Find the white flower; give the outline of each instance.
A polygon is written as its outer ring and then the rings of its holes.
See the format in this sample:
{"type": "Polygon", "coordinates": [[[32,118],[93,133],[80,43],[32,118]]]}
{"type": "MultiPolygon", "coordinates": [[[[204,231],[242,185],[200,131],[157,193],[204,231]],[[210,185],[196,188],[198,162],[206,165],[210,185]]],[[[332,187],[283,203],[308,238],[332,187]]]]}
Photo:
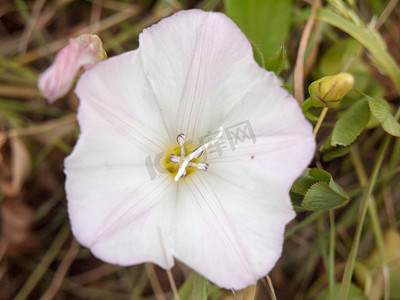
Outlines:
{"type": "Polygon", "coordinates": [[[105,53],[100,39],[97,35],[89,34],[83,34],[76,38],[70,40],[68,44],[58,52],[52,65],[39,77],[38,86],[41,93],[47,99],[50,104],[66,95],[71,88],[75,77],[81,68],[88,69],[101,60],[105,59],[105,53]]]}
{"type": "Polygon", "coordinates": [[[307,122],[293,97],[279,85],[275,75],[259,67],[254,60],[249,42],[237,26],[223,14],[191,10],[179,12],[144,30],[139,39],[139,49],[103,61],[84,73],[75,89],[81,101],[78,113],[81,134],[72,154],[66,160],[66,186],[69,214],[74,234],[81,244],[89,248],[99,258],[112,264],[127,265],[151,262],[165,268],[173,266],[175,257],[221,287],[239,289],[254,283],[269,272],[280,256],[285,225],[295,216],[288,194],[291,185],[309,163],[316,148],[311,125],[307,122]]]}

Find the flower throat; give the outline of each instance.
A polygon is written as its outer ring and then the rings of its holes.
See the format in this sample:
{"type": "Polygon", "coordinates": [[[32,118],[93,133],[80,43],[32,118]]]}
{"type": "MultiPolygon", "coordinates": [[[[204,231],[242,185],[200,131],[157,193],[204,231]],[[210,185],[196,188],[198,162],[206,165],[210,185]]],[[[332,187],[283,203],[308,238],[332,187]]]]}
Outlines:
{"type": "Polygon", "coordinates": [[[223,128],[221,127],[216,137],[202,145],[196,148],[190,147],[192,145],[190,144],[185,145],[185,135],[182,133],[178,135],[176,139],[179,147],[171,151],[169,151],[167,157],[163,160],[164,168],[172,174],[175,174],[174,179],[177,182],[180,178],[184,178],[188,175],[192,173],[196,170],[207,171],[209,165],[205,162],[201,162],[200,159],[205,149],[214,144],[222,137],[223,133],[223,128]],[[187,156],[186,153],[190,153],[187,156]]]}

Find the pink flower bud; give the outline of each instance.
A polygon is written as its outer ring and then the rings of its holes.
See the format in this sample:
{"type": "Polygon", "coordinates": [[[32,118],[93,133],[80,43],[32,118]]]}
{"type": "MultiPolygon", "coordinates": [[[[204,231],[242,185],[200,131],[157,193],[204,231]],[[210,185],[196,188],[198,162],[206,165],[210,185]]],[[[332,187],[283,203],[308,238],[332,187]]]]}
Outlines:
{"type": "Polygon", "coordinates": [[[98,62],[106,58],[106,55],[100,39],[97,35],[85,34],[74,39],[70,39],[68,45],[61,49],[57,54],[53,63],[45,72],[40,75],[38,83],[39,89],[43,96],[47,99],[50,104],[66,95],[71,88],[76,75],[81,68],[85,70],[91,67],[98,62]]]}

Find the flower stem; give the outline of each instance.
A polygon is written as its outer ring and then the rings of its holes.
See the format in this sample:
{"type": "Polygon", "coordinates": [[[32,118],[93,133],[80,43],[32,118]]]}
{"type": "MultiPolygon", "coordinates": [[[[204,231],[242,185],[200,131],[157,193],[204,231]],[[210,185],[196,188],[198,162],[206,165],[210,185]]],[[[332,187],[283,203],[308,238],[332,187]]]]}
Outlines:
{"type": "MultiPolygon", "coordinates": [[[[384,274],[389,272],[385,272],[385,269],[387,269],[387,261],[385,253],[385,249],[383,239],[383,235],[381,227],[379,221],[378,215],[375,204],[375,200],[373,196],[371,196],[368,205],[367,203],[369,216],[371,220],[377,246],[381,264],[382,264],[384,270],[384,274]]],[[[366,186],[368,183],[366,172],[363,164],[361,158],[358,147],[356,145],[351,148],[350,153],[351,159],[353,163],[355,171],[361,186],[366,186]]],[[[384,276],[385,295],[387,294],[389,283],[386,277],[384,276]]]]}
{"type": "Polygon", "coordinates": [[[354,240],[352,246],[346,265],[342,280],[342,283],[340,293],[340,299],[348,299],[349,291],[350,286],[356,258],[361,236],[363,226],[368,206],[368,204],[375,186],[377,177],[390,141],[390,137],[388,134],[384,139],[379,150],[372,172],[369,182],[367,186],[367,190],[364,194],[361,200],[359,209],[357,225],[354,240]]]}
{"type": "Polygon", "coordinates": [[[312,105],[310,98],[308,98],[302,103],[301,108],[303,112],[303,113],[307,111],[312,105]]]}
{"type": "Polygon", "coordinates": [[[334,213],[332,208],[330,211],[329,209],[330,229],[329,254],[328,260],[329,266],[328,272],[329,284],[329,300],[334,300],[335,298],[334,288],[335,282],[335,263],[334,265],[335,259],[335,218],[334,213]]]}
{"type": "MultiPolygon", "coordinates": [[[[335,296],[334,293],[335,277],[334,279],[335,273],[335,267],[334,263],[335,257],[335,219],[333,209],[329,210],[330,228],[329,246],[328,263],[328,268],[329,290],[329,299],[334,300],[335,296]]],[[[313,132],[314,136],[317,134],[326,115],[328,111],[328,107],[324,107],[321,112],[318,120],[313,132]]]]}
{"type": "Polygon", "coordinates": [[[314,129],[313,134],[316,135],[319,130],[324,119],[328,111],[328,107],[324,107],[322,110],[316,125],[314,129]]]}

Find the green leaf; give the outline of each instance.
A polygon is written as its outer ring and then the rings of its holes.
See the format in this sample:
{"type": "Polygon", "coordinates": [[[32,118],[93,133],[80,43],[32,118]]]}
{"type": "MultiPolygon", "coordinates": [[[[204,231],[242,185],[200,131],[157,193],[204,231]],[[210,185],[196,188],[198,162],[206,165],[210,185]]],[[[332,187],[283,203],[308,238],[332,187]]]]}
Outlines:
{"type": "Polygon", "coordinates": [[[338,194],[347,199],[348,201],[349,197],[348,196],[343,190],[340,186],[335,183],[330,173],[326,171],[319,169],[311,169],[309,173],[313,178],[321,182],[324,182],[328,184],[330,188],[338,194]]]}
{"type": "Polygon", "coordinates": [[[273,57],[269,59],[268,59],[264,62],[265,66],[265,70],[266,69],[273,72],[277,75],[281,72],[284,66],[285,62],[285,58],[286,54],[285,52],[284,45],[282,44],[280,49],[277,54],[273,57]]]}
{"type": "Polygon", "coordinates": [[[334,127],[332,132],[331,143],[332,146],[342,145],[343,146],[347,146],[353,143],[362,132],[368,122],[370,118],[370,111],[368,105],[366,101],[361,100],[352,105],[345,113],[343,113],[336,123],[334,127]]]}
{"type": "Polygon", "coordinates": [[[325,162],[328,162],[333,160],[339,157],[341,157],[349,153],[350,149],[351,149],[351,145],[347,146],[338,146],[330,149],[325,153],[324,153],[322,157],[325,162]]]}
{"type": "Polygon", "coordinates": [[[291,188],[292,193],[293,192],[304,196],[312,184],[313,184],[318,181],[309,175],[309,170],[311,169],[307,169],[306,171],[302,173],[300,177],[294,182],[291,188]]]}
{"type": "Polygon", "coordinates": [[[211,285],[209,288],[208,293],[208,299],[211,300],[216,300],[220,299],[220,291],[219,287],[215,285],[211,285]]]}
{"type": "Polygon", "coordinates": [[[394,136],[400,137],[400,125],[393,116],[390,111],[390,106],[386,100],[377,98],[373,98],[366,95],[370,110],[372,114],[381,124],[381,125],[386,132],[394,136]]]}
{"type": "Polygon", "coordinates": [[[387,118],[387,116],[390,112],[390,108],[389,104],[385,101],[380,99],[376,99],[368,96],[366,96],[368,101],[371,112],[376,119],[381,123],[387,118]]]}
{"type": "Polygon", "coordinates": [[[292,0],[282,0],[278,1],[274,0],[224,0],[227,15],[241,28],[245,35],[259,47],[264,57],[272,57],[280,47],[282,43],[286,41],[289,33],[292,3],[292,0]]]}
{"type": "Polygon", "coordinates": [[[338,207],[347,202],[347,199],[341,195],[336,193],[329,185],[324,182],[318,182],[313,184],[307,192],[302,201],[301,206],[306,209],[316,211],[327,210],[338,207]]]}
{"type": "Polygon", "coordinates": [[[400,137],[400,125],[396,120],[391,114],[389,114],[387,119],[382,123],[382,126],[386,132],[394,136],[399,137],[400,137]]]}
{"type": "MultiPolygon", "coordinates": [[[[349,289],[349,293],[348,300],[367,300],[368,298],[364,296],[363,292],[360,289],[360,288],[353,284],[351,284],[349,289]]],[[[330,299],[329,296],[329,288],[323,290],[318,296],[316,300],[323,300],[330,299]]],[[[334,289],[334,295],[333,299],[336,300],[340,300],[340,292],[341,284],[337,283],[339,284],[335,284],[334,289]]]]}
{"type": "Polygon", "coordinates": [[[206,300],[207,298],[207,280],[202,276],[196,273],[194,276],[193,284],[192,299],[195,300],[206,300]]]}
{"type": "MultiPolygon", "coordinates": [[[[193,289],[194,275],[193,273],[195,272],[192,272],[192,273],[187,279],[181,286],[178,291],[179,297],[182,300],[188,300],[192,299],[193,289]]],[[[174,300],[176,300],[175,298],[174,300]]]]}
{"type": "Polygon", "coordinates": [[[310,186],[316,182],[316,180],[310,176],[309,175],[309,170],[311,169],[306,169],[300,176],[293,184],[290,191],[290,195],[292,203],[295,209],[300,211],[305,209],[301,208],[301,203],[303,200],[304,196],[310,187],[310,186]]]}
{"type": "Polygon", "coordinates": [[[318,169],[306,169],[303,173],[294,183],[291,188],[290,194],[291,196],[292,202],[295,207],[310,210],[325,210],[334,208],[343,205],[349,200],[349,196],[345,193],[341,187],[334,182],[331,175],[326,171],[318,169]]]}
{"type": "Polygon", "coordinates": [[[309,172],[310,176],[316,180],[317,181],[319,181],[327,183],[329,185],[333,180],[332,181],[332,176],[326,171],[319,169],[310,169],[309,172]]]}
{"type": "Polygon", "coordinates": [[[290,195],[291,201],[293,206],[296,211],[303,211],[305,210],[301,207],[301,203],[304,197],[305,196],[296,193],[291,190],[290,191],[290,195]]]}
{"type": "Polygon", "coordinates": [[[265,59],[263,54],[259,46],[256,44],[251,40],[249,40],[251,44],[253,52],[253,55],[256,62],[263,68],[265,68],[265,59]]]}

